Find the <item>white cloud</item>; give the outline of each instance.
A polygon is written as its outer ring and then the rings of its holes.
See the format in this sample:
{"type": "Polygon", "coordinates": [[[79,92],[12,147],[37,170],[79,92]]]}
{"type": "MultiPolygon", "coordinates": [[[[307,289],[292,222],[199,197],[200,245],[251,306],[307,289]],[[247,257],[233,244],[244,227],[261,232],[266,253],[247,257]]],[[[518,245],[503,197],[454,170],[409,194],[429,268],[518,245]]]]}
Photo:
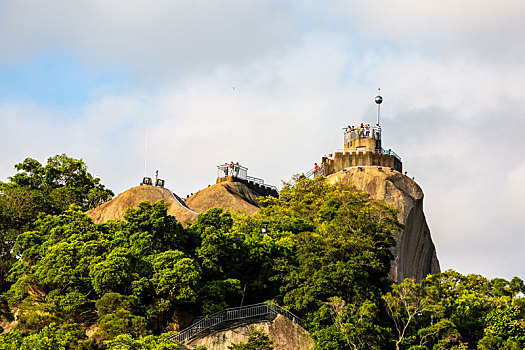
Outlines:
{"type": "Polygon", "coordinates": [[[462,1],[447,0],[438,2],[429,0],[418,1],[414,0],[382,1],[377,0],[367,1],[338,1],[335,14],[339,14],[342,21],[348,21],[348,25],[360,31],[361,35],[372,40],[386,40],[409,49],[415,47],[442,57],[450,57],[450,55],[461,55],[477,61],[499,62],[507,64],[520,65],[525,55],[525,45],[521,37],[525,28],[525,24],[522,19],[525,14],[525,3],[518,0],[507,0],[495,2],[466,0],[462,1]]]}
{"type": "Polygon", "coordinates": [[[1,52],[0,61],[17,60],[42,52],[66,52],[81,57],[88,64],[115,65],[126,64],[140,80],[151,80],[176,77],[194,72],[211,69],[219,64],[238,64],[290,43],[294,30],[290,27],[278,2],[233,0],[217,2],[203,1],[177,1],[159,0],[154,2],[142,0],[123,1],[83,0],[71,2],[66,0],[44,1],[38,2],[22,0],[0,2],[0,47],[10,48],[1,52]]]}

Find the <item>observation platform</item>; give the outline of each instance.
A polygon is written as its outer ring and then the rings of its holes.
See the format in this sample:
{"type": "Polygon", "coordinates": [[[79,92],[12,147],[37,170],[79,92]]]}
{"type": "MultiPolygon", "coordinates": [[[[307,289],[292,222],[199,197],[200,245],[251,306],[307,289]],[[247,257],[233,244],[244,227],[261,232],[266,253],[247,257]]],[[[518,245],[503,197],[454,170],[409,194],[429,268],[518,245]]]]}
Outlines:
{"type": "Polygon", "coordinates": [[[373,126],[361,124],[361,126],[344,128],[344,147],[342,151],[335,152],[333,157],[322,157],[321,166],[323,170],[323,175],[327,176],[349,167],[370,166],[385,167],[402,172],[402,163],[401,159],[395,152],[390,149],[386,150],[382,149],[381,141],[382,131],[379,125],[373,126]]]}
{"type": "Polygon", "coordinates": [[[225,164],[217,166],[217,178],[216,183],[227,182],[239,182],[243,183],[251,189],[263,196],[272,195],[270,196],[278,197],[278,192],[277,187],[265,183],[263,179],[254,177],[248,175],[248,168],[245,167],[238,164],[225,164]]]}

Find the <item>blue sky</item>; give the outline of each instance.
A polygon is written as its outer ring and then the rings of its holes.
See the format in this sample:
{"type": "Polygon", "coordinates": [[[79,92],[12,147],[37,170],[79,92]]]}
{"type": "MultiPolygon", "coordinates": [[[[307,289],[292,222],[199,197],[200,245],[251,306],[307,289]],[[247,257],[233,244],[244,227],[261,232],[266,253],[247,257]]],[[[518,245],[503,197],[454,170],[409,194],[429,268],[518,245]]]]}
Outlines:
{"type": "Polygon", "coordinates": [[[0,68],[0,100],[5,102],[14,101],[30,101],[37,104],[57,108],[70,108],[79,107],[107,93],[124,92],[129,88],[131,82],[130,73],[124,69],[115,67],[103,69],[88,66],[80,61],[78,57],[71,55],[62,55],[50,53],[36,53],[22,60],[5,63],[0,68]]]}
{"type": "Polygon", "coordinates": [[[86,161],[92,173],[100,176],[105,184],[118,193],[138,184],[144,173],[144,139],[148,132],[147,175],[152,176],[157,168],[169,187],[182,197],[215,182],[215,166],[234,159],[249,167],[249,173],[277,185],[294,174],[310,169],[322,156],[342,148],[341,126],[375,121],[374,97],[379,86],[383,93],[382,118],[385,148],[391,148],[403,158],[404,167],[425,191],[425,211],[442,267],[491,276],[525,276],[525,143],[521,133],[525,123],[525,98],[521,92],[525,79],[524,2],[516,0],[496,2],[403,0],[391,1],[224,1],[66,0],[30,1],[0,1],[0,118],[3,134],[0,144],[5,151],[0,157],[0,176],[3,180],[14,173],[13,165],[29,156],[44,162],[48,157],[62,152],[86,161]]]}

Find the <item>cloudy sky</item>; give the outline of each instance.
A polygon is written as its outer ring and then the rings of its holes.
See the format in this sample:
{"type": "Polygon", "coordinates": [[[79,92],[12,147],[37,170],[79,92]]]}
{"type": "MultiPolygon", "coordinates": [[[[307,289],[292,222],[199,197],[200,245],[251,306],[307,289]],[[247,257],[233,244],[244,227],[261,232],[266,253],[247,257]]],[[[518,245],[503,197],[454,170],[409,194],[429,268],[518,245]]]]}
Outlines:
{"type": "Polygon", "coordinates": [[[380,86],[384,100],[382,107],[383,145],[399,153],[409,176],[413,176],[425,191],[425,210],[442,268],[500,277],[525,276],[525,142],[522,135],[525,124],[525,40],[525,3],[521,0],[486,1],[458,0],[331,1],[243,0],[202,1],[150,0],[56,0],[50,1],[0,0],[0,119],[1,131],[0,180],[14,174],[13,165],[30,156],[44,162],[50,156],[61,153],[84,160],[92,173],[117,194],[139,183],[145,172],[152,177],[157,168],[166,185],[182,197],[215,182],[217,164],[232,160],[248,166],[250,175],[264,178],[267,183],[278,185],[293,174],[309,170],[322,156],[342,148],[341,126],[375,121],[374,96],[380,86]]]}

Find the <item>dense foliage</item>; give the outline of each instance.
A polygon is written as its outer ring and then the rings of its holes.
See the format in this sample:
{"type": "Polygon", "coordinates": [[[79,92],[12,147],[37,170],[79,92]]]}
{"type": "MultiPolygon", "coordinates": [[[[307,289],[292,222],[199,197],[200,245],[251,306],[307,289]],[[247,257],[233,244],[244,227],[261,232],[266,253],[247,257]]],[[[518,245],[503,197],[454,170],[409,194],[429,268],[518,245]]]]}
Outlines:
{"type": "MultiPolygon", "coordinates": [[[[112,198],[113,193],[102,185],[99,179],[92,176],[87,170],[86,164],[81,160],[74,159],[63,154],[51,157],[47,160],[47,164],[43,165],[33,158],[27,158],[21,163],[15,165],[17,173],[9,178],[9,182],[0,182],[0,275],[1,281],[5,281],[13,259],[11,252],[14,242],[19,234],[33,229],[35,221],[40,214],[60,214],[72,204],[78,205],[83,211],[93,208],[112,198]]],[[[0,292],[5,290],[7,286],[4,282],[0,287],[0,292]]]]}
{"type": "MultiPolygon", "coordinates": [[[[96,224],[83,212],[94,205],[110,198],[112,194],[87,172],[85,164],[62,155],[50,158],[46,167],[29,158],[17,167],[19,172],[3,185],[0,195],[1,223],[5,257],[9,255],[9,275],[4,281],[4,292],[0,296],[0,317],[10,330],[0,337],[0,349],[178,349],[180,345],[168,339],[168,331],[188,324],[194,316],[210,314],[225,308],[271,300],[299,315],[320,349],[523,349],[525,345],[525,288],[522,280],[488,279],[478,275],[465,276],[453,271],[429,276],[419,284],[409,280],[393,286],[387,281],[395,232],[402,228],[392,207],[372,200],[349,185],[329,184],[320,177],[313,180],[304,179],[285,184],[278,198],[269,197],[262,200],[263,208],[256,215],[248,216],[213,208],[185,228],[168,214],[164,202],[144,203],[125,212],[125,220],[96,224]],[[263,220],[269,223],[267,233],[260,232],[263,220]]],[[[232,347],[236,349],[271,349],[273,343],[266,335],[254,332],[252,340],[232,347]]]]}
{"type": "Polygon", "coordinates": [[[250,335],[247,342],[245,343],[234,344],[228,347],[229,350],[270,350],[274,349],[273,342],[266,333],[262,332],[262,331],[249,328],[251,334],[250,335]]]}

